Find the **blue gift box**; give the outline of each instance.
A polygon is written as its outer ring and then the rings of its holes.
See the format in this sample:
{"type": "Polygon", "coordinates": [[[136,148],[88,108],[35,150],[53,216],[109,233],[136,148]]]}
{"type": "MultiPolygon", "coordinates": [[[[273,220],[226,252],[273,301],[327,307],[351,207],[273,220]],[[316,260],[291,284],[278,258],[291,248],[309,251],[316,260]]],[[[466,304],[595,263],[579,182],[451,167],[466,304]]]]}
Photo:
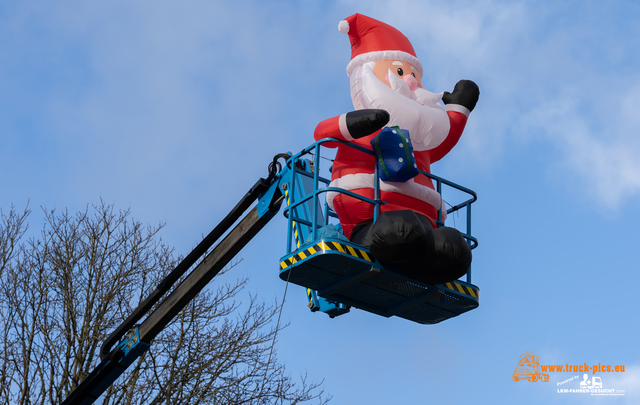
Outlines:
{"type": "Polygon", "coordinates": [[[370,142],[373,150],[376,156],[376,163],[378,167],[378,172],[381,180],[395,182],[405,182],[419,174],[408,131],[399,129],[398,127],[384,127],[370,142]]]}

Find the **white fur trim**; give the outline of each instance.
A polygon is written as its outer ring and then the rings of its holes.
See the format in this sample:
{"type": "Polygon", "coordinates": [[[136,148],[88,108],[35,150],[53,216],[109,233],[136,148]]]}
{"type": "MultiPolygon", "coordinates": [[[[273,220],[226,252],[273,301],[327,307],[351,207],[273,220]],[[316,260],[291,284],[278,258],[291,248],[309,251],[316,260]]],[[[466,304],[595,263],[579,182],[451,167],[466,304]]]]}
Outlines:
{"type": "Polygon", "coordinates": [[[386,51],[377,51],[361,54],[352,59],[347,67],[347,73],[349,77],[357,67],[361,66],[368,62],[374,62],[384,60],[398,60],[410,63],[416,67],[421,77],[423,74],[423,69],[422,65],[418,59],[412,55],[406,52],[397,50],[388,50],[386,51]]]}
{"type": "Polygon", "coordinates": [[[348,21],[344,20],[342,20],[341,22],[340,20],[338,27],[339,31],[345,34],[348,34],[349,30],[349,25],[348,21]]]}
{"type": "Polygon", "coordinates": [[[469,109],[461,105],[455,104],[446,104],[445,107],[446,111],[454,111],[462,113],[466,116],[469,117],[470,113],[469,109]]]}
{"type": "Polygon", "coordinates": [[[348,129],[346,122],[346,117],[347,113],[343,114],[339,117],[339,128],[342,135],[347,141],[353,141],[354,139],[349,132],[348,129]]]}
{"type": "MultiPolygon", "coordinates": [[[[437,209],[441,208],[442,202],[440,194],[435,190],[421,184],[415,182],[413,178],[405,182],[388,182],[380,181],[380,191],[392,192],[412,197],[425,202],[437,209]]],[[[366,173],[359,173],[355,174],[350,174],[334,180],[330,183],[329,187],[335,187],[344,189],[348,191],[361,188],[374,188],[374,175],[366,173]]],[[[333,210],[333,200],[338,193],[336,192],[328,192],[326,197],[329,207],[333,210]]]]}
{"type": "Polygon", "coordinates": [[[355,68],[350,77],[350,94],[355,110],[366,109],[366,105],[363,94],[362,77],[361,70],[362,72],[362,66],[355,68]]]}

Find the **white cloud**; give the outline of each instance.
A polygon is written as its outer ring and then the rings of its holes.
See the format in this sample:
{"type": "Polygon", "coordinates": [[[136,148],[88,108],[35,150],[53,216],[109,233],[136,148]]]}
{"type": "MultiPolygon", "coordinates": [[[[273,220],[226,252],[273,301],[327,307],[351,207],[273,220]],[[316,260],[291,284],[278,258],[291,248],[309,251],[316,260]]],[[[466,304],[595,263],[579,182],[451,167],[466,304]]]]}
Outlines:
{"type": "Polygon", "coordinates": [[[522,2],[484,1],[422,2],[382,1],[361,3],[364,10],[398,28],[409,37],[425,66],[425,82],[436,91],[446,90],[461,78],[471,78],[480,85],[481,95],[477,108],[472,114],[462,142],[456,149],[457,166],[489,169],[508,161],[511,148],[548,149],[555,178],[571,178],[575,197],[604,210],[615,210],[640,194],[640,137],[640,116],[636,113],[640,101],[638,41],[638,27],[633,19],[624,16],[634,10],[624,1],[607,6],[598,3],[582,5],[580,14],[574,13],[575,5],[565,3],[542,7],[522,2]]]}
{"type": "Polygon", "coordinates": [[[640,195],[640,161],[637,157],[640,153],[640,142],[636,135],[640,130],[640,125],[625,117],[625,112],[630,110],[635,89],[630,89],[629,94],[624,97],[621,105],[611,106],[603,106],[596,117],[585,114],[578,104],[579,96],[560,96],[560,100],[539,105],[523,118],[521,124],[539,135],[556,150],[560,152],[560,157],[549,169],[558,178],[566,178],[562,183],[569,185],[573,192],[589,199],[605,209],[617,210],[625,201],[640,195]]]}

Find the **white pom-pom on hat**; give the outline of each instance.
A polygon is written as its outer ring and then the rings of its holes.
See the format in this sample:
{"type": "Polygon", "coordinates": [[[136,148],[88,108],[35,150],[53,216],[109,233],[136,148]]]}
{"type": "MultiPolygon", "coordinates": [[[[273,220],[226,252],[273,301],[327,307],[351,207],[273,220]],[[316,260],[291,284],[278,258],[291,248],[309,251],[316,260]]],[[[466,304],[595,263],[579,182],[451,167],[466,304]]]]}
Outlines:
{"type": "Polygon", "coordinates": [[[339,31],[345,34],[347,34],[349,31],[349,25],[348,21],[344,20],[342,20],[341,22],[340,20],[338,27],[339,31]]]}

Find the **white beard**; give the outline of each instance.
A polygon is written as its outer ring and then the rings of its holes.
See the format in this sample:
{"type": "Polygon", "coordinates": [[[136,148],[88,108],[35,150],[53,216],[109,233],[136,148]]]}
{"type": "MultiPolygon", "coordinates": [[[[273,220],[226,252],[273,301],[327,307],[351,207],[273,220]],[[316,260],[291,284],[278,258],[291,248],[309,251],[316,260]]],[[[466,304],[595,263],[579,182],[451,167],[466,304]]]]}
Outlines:
{"type": "Polygon", "coordinates": [[[439,103],[444,93],[433,93],[423,88],[418,87],[413,93],[406,82],[389,71],[390,88],[375,76],[373,69],[374,62],[369,62],[353,71],[351,78],[351,95],[355,109],[385,109],[390,115],[388,126],[396,126],[409,131],[414,150],[421,151],[432,149],[441,144],[449,133],[450,123],[448,116],[443,106],[439,103]]]}

